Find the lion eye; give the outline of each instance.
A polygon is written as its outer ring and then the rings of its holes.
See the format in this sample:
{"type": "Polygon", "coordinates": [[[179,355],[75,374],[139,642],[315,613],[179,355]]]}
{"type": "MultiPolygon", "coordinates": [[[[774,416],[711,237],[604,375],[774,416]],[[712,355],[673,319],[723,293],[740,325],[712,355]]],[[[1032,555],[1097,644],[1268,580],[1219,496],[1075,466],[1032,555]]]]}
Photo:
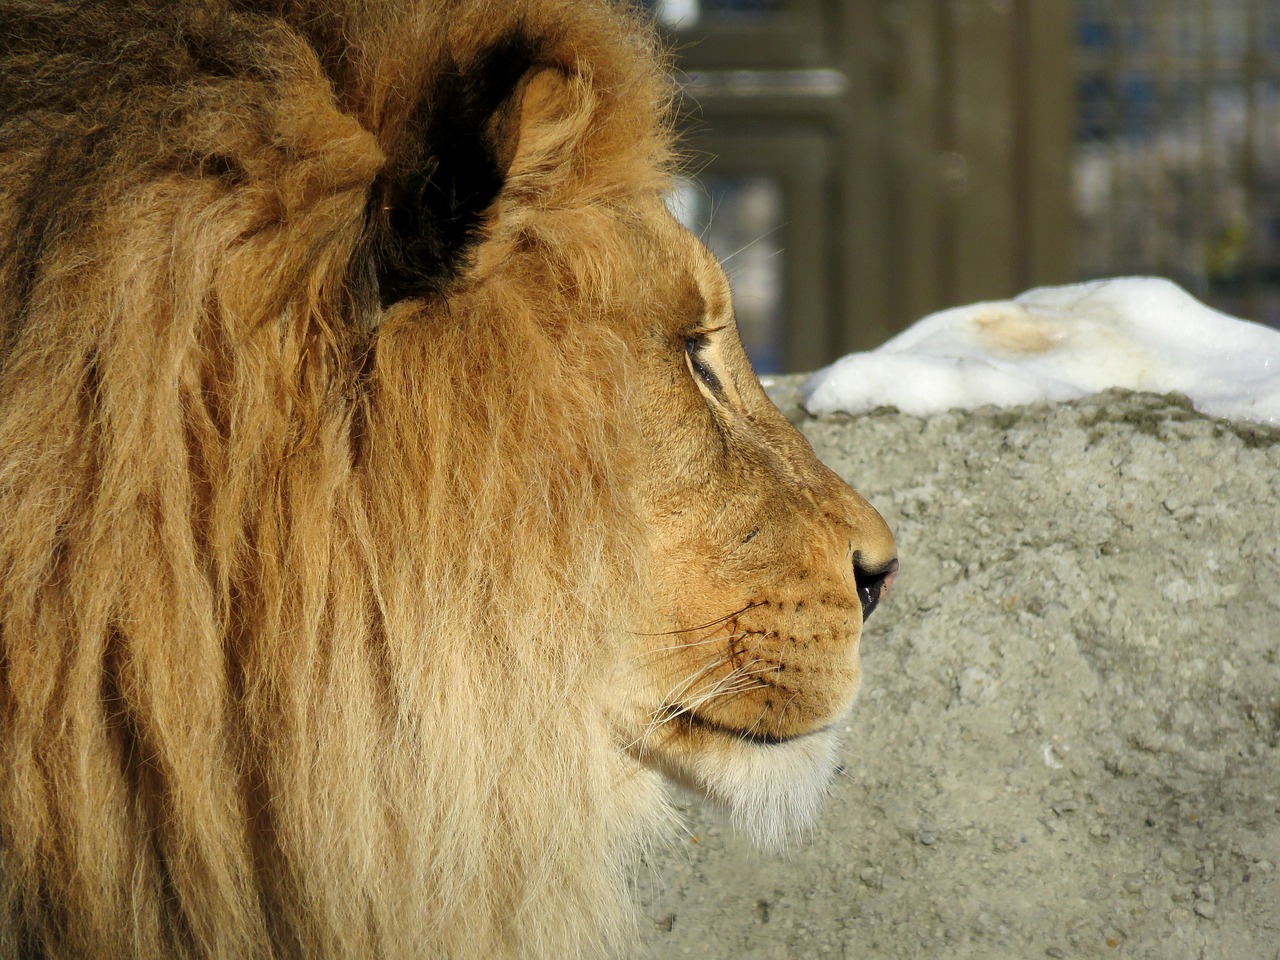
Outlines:
{"type": "Polygon", "coordinates": [[[722,390],[720,382],[716,375],[712,372],[703,355],[706,344],[705,338],[699,337],[688,337],[685,341],[685,350],[691,369],[713,394],[719,395],[722,390]]]}

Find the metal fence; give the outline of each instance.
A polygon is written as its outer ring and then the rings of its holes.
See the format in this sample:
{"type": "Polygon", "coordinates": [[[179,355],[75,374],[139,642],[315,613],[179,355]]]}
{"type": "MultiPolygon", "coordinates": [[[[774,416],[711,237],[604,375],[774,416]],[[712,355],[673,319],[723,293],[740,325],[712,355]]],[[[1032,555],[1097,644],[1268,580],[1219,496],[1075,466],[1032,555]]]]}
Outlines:
{"type": "Polygon", "coordinates": [[[1175,279],[1206,300],[1229,311],[1280,326],[1280,5],[1271,0],[1077,0],[1077,132],[1074,163],[1074,204],[1077,216],[1077,272],[1084,277],[1134,271],[1159,273],[1175,279]]]}

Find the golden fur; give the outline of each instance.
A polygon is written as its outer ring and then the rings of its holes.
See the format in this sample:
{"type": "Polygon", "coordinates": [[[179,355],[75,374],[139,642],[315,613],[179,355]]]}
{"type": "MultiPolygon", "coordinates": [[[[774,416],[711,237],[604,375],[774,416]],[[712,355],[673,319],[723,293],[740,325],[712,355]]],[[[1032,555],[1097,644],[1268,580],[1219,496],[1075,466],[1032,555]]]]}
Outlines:
{"type": "Polygon", "coordinates": [[[432,3],[322,0],[3,0],[0,89],[0,960],[40,957],[589,957],[620,949],[635,933],[624,901],[628,856],[666,817],[657,770],[706,788],[762,837],[787,832],[813,804],[829,769],[830,725],[854,697],[860,621],[892,576],[893,540],[873,510],[824,469],[763,396],[736,341],[723,274],[661,206],[669,170],[668,84],[646,29],[621,10],[588,0],[432,3]]]}

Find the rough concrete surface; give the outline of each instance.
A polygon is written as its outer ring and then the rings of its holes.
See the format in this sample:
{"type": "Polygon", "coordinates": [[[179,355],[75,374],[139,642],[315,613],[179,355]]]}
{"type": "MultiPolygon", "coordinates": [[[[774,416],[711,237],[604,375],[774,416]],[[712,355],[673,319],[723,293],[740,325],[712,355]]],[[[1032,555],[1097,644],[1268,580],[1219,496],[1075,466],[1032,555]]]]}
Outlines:
{"type": "MultiPolygon", "coordinates": [[[[697,799],[687,799],[688,835],[652,858],[637,880],[653,958],[1078,958],[1280,960],[1280,433],[1203,418],[1176,397],[1111,393],[1077,402],[917,418],[886,410],[862,417],[796,418],[822,458],[879,507],[898,535],[903,571],[863,637],[863,693],[844,730],[842,768],[812,835],[778,856],[758,852],[697,799]]],[[[794,403],[795,382],[781,384],[780,404],[794,403]]]]}

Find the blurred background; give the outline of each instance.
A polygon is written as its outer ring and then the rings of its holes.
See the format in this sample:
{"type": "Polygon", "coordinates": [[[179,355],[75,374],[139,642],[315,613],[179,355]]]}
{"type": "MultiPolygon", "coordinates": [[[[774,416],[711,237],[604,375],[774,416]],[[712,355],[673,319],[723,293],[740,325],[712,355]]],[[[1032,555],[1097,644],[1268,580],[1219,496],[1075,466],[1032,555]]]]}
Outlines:
{"type": "Polygon", "coordinates": [[[678,52],[689,177],[670,202],[727,265],[745,343],[760,372],[812,370],[849,351],[872,348],[932,310],[981,300],[1006,298],[1038,285],[1137,273],[1170,277],[1215,308],[1280,327],[1280,3],[1275,0],[643,0],[678,52]]]}

